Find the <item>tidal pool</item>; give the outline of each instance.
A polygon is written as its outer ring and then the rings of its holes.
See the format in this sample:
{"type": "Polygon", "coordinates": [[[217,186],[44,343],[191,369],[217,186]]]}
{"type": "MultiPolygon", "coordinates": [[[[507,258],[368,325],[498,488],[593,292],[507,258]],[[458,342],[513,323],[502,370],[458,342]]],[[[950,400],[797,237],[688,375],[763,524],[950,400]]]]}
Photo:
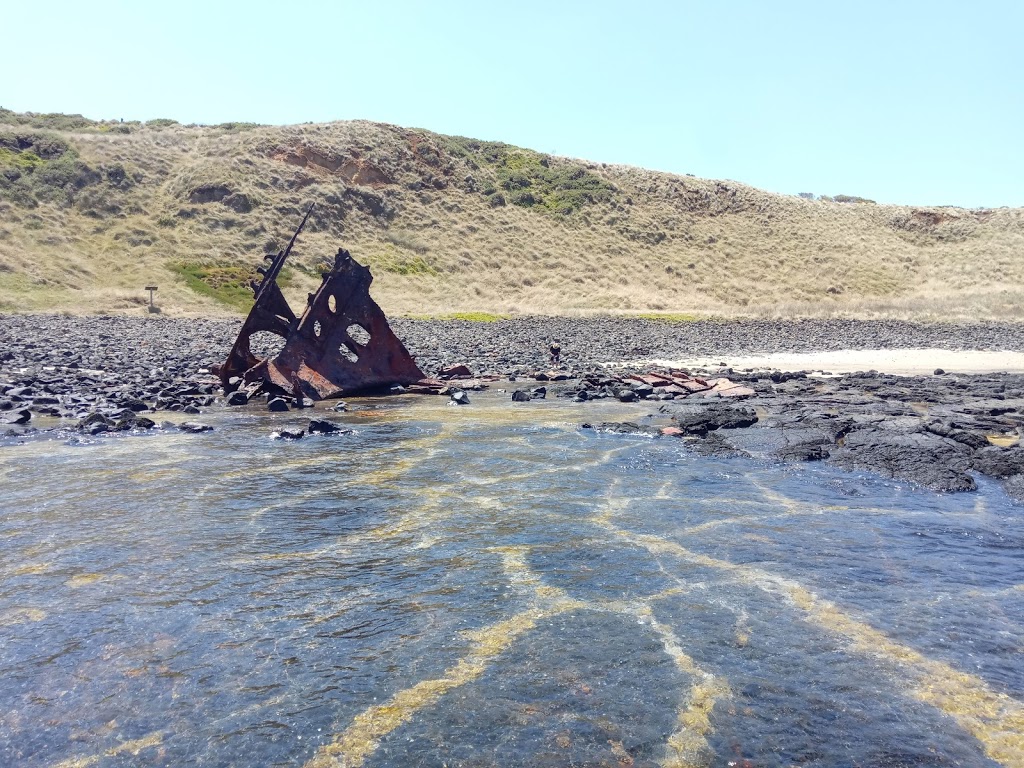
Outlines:
{"type": "Polygon", "coordinates": [[[996,485],[981,478],[975,494],[939,495],[900,483],[813,466],[695,457],[678,440],[602,434],[576,428],[581,421],[636,417],[635,406],[535,402],[515,405],[499,392],[473,395],[472,406],[448,407],[442,398],[400,397],[358,402],[359,411],[336,416],[356,432],[290,442],[268,439],[275,427],[301,425],[310,414],[225,410],[203,415],[215,432],[101,438],[72,445],[50,440],[0,450],[0,766],[791,766],[1024,766],[1024,514],[996,485]]]}

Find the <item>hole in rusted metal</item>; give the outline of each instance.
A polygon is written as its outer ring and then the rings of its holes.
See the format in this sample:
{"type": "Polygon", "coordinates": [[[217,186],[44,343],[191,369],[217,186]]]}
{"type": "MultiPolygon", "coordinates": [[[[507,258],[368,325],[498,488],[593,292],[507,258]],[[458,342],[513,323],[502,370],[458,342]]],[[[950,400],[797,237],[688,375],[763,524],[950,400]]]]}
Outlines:
{"type": "Polygon", "coordinates": [[[275,357],[280,353],[286,342],[285,338],[274,333],[266,331],[259,331],[249,335],[249,344],[251,352],[259,359],[267,359],[275,357]]]}
{"type": "Polygon", "coordinates": [[[366,345],[371,341],[371,336],[368,331],[358,324],[351,324],[346,328],[346,332],[353,341],[362,346],[366,345]]]}
{"type": "Polygon", "coordinates": [[[312,204],[286,247],[275,255],[265,257],[266,264],[257,269],[262,279],[252,281],[254,303],[224,364],[214,368],[227,393],[240,386],[255,384],[269,393],[284,391],[295,397],[323,399],[399,384],[411,384],[423,379],[423,374],[402,343],[390,328],[382,311],[368,293],[372,277],[368,268],[360,264],[343,247],[337,250],[332,269],[323,273],[321,287],[309,296],[301,318],[292,310],[276,282],[298,237],[313,211],[312,204]],[[256,331],[275,331],[279,335],[264,339],[256,331]],[[254,348],[250,351],[249,336],[253,337],[254,348]]]}

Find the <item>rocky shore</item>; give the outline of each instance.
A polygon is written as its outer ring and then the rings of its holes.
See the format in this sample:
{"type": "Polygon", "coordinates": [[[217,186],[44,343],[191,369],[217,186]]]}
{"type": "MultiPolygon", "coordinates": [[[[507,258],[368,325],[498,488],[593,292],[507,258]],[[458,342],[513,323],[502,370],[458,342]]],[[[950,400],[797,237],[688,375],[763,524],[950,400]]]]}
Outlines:
{"type": "MultiPolygon", "coordinates": [[[[813,373],[723,368],[686,372],[606,367],[610,363],[703,356],[728,357],[764,353],[859,349],[924,348],[1023,351],[1024,335],[1015,323],[919,324],[896,321],[758,321],[669,323],[636,319],[584,319],[527,317],[490,323],[397,319],[391,324],[427,375],[460,363],[475,375],[510,379],[555,378],[531,396],[570,397],[582,403],[611,397],[637,403],[636,421],[592,426],[616,432],[639,432],[682,439],[700,453],[749,455],[783,461],[824,460],[844,469],[869,471],[943,491],[972,490],[977,472],[1000,479],[1011,496],[1024,501],[1024,450],[1018,443],[1024,428],[1024,376],[1006,373],[969,375],[941,372],[926,376],[893,376],[872,371],[833,376],[813,373]],[[558,376],[549,376],[548,343],[557,339],[564,353],[558,376]],[[642,376],[651,373],[708,383],[681,390],[678,384],[642,376]]],[[[145,414],[173,411],[195,414],[225,405],[218,381],[208,373],[209,366],[224,360],[241,320],[17,315],[0,315],[0,432],[10,444],[39,429],[95,432],[145,430],[158,423],[145,414]]],[[[527,394],[537,385],[527,382],[508,387],[527,394]]],[[[185,430],[201,431],[203,423],[186,421],[185,430]]]]}

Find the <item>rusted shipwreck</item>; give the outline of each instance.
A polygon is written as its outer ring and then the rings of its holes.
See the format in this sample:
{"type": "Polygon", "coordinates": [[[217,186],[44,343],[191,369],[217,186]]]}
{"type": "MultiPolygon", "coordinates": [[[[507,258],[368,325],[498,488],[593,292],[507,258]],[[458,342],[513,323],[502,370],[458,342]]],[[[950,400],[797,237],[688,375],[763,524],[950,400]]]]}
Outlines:
{"type": "Polygon", "coordinates": [[[276,282],[287,258],[313,210],[311,205],[286,248],[275,255],[265,257],[270,263],[258,268],[261,278],[253,281],[254,303],[224,364],[214,367],[213,372],[220,377],[226,393],[245,387],[257,391],[320,400],[418,382],[425,378],[406,348],[391,329],[383,312],[368,294],[372,277],[369,269],[355,261],[346,249],[338,249],[332,268],[323,274],[322,284],[316,292],[309,294],[306,308],[300,317],[295,315],[276,282]],[[250,336],[262,330],[285,338],[285,344],[276,355],[262,360],[251,351],[250,336]]]}

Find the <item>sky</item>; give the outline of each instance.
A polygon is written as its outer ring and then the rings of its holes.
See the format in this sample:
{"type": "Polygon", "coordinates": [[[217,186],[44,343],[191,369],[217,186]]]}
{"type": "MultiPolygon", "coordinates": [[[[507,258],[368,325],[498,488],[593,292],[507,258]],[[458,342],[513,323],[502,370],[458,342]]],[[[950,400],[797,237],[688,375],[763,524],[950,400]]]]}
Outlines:
{"type": "Polygon", "coordinates": [[[18,111],[81,113],[95,119],[173,118],[186,124],[243,121],[274,124],[366,119],[514,144],[553,154],[741,182],[775,192],[856,195],[888,203],[977,207],[1024,206],[1024,2],[1010,1],[748,1],[665,2],[582,0],[307,2],[49,0],[43,5],[10,2],[0,13],[6,31],[0,51],[0,106],[18,111]]]}

